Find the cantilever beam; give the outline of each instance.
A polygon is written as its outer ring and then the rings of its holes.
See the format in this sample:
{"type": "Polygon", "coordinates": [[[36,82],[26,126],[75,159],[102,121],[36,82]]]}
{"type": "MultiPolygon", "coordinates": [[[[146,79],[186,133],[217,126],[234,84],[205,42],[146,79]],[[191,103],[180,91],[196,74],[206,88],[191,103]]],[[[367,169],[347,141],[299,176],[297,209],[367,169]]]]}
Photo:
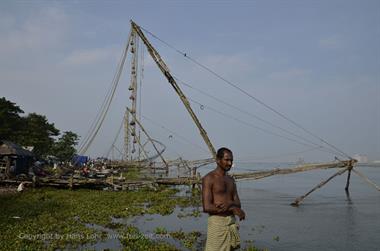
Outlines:
{"type": "Polygon", "coordinates": [[[144,35],[140,28],[136,23],[131,20],[132,30],[137,33],[137,34],[142,40],[146,46],[150,55],[157,65],[174,89],[179,96],[185,107],[189,113],[191,117],[195,123],[202,137],[209,149],[213,158],[216,159],[216,153],[215,149],[210,140],[205,130],[202,126],[199,120],[192,109],[189,102],[171,74],[169,69],[159,54],[144,35]]]}

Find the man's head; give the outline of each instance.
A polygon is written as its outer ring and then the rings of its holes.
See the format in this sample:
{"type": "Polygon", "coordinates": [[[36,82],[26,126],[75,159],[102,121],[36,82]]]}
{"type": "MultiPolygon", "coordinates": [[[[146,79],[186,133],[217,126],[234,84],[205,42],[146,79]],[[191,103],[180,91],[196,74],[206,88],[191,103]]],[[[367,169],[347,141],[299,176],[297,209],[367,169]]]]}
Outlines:
{"type": "Polygon", "coordinates": [[[228,171],[231,169],[233,161],[233,155],[231,150],[227,148],[223,147],[217,151],[216,160],[218,167],[222,168],[223,170],[228,171]]]}

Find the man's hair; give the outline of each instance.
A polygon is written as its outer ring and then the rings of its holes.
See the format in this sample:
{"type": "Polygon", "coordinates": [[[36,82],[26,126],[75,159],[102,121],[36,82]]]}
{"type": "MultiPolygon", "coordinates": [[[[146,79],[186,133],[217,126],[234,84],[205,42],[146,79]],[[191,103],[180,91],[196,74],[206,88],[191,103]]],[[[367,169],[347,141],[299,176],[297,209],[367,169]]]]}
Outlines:
{"type": "Polygon", "coordinates": [[[222,159],[224,157],[224,153],[227,152],[231,153],[232,155],[232,151],[229,149],[225,147],[221,147],[223,148],[218,149],[216,156],[217,159],[222,159]]]}

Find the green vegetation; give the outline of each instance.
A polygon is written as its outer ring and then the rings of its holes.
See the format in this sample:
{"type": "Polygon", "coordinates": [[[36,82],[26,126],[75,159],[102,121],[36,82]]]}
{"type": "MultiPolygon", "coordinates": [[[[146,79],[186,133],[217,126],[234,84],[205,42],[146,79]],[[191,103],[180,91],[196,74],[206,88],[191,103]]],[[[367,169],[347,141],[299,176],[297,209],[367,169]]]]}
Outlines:
{"type": "Polygon", "coordinates": [[[279,236],[275,236],[274,235],[273,240],[278,242],[279,240],[280,242],[280,237],[279,236]]]}
{"type": "Polygon", "coordinates": [[[180,240],[183,244],[183,246],[189,249],[192,249],[194,244],[201,235],[202,234],[198,231],[193,231],[189,233],[186,233],[181,230],[178,231],[170,232],[170,235],[174,238],[180,240]]]}
{"type": "Polygon", "coordinates": [[[127,172],[122,172],[122,176],[128,180],[137,180],[143,178],[145,178],[141,172],[141,171],[142,170],[137,167],[132,167],[130,168],[129,168],[127,172]]]}
{"type": "Polygon", "coordinates": [[[60,161],[66,161],[71,159],[76,152],[76,149],[73,147],[78,144],[77,143],[79,139],[77,135],[71,131],[67,131],[63,133],[63,134],[55,143],[53,146],[52,152],[51,153],[60,161]]]}
{"type": "Polygon", "coordinates": [[[22,136],[20,133],[22,130],[23,125],[22,120],[19,114],[24,113],[24,112],[20,107],[15,105],[15,103],[13,103],[7,100],[3,97],[4,98],[0,98],[0,125],[1,123],[0,132],[0,139],[5,139],[13,141],[18,142],[21,140],[22,136]]]}
{"type": "MultiPolygon", "coordinates": [[[[8,250],[28,250],[45,249],[50,250],[68,248],[74,248],[86,243],[95,243],[104,239],[105,233],[95,228],[89,228],[85,224],[96,224],[117,231],[120,235],[120,241],[127,250],[138,250],[142,249],[153,250],[177,250],[168,244],[158,240],[153,240],[145,236],[132,226],[126,226],[122,224],[113,222],[113,218],[126,218],[146,213],[166,215],[172,213],[177,204],[184,207],[200,204],[199,198],[192,198],[176,197],[177,190],[161,187],[158,191],[148,190],[112,192],[93,190],[78,190],[74,191],[66,190],[44,189],[32,190],[18,194],[0,194],[1,205],[0,203],[0,229],[2,233],[0,237],[1,249],[8,250]]],[[[184,246],[190,246],[194,241],[194,237],[184,238],[184,246]]]]}
{"type": "Polygon", "coordinates": [[[244,251],[268,251],[268,249],[259,249],[254,246],[250,245],[248,245],[245,249],[244,247],[244,251]]]}
{"type": "MultiPolygon", "coordinates": [[[[177,231],[169,231],[163,227],[158,227],[150,233],[142,233],[134,226],[124,223],[123,219],[146,214],[153,214],[168,215],[173,213],[176,207],[179,207],[181,212],[190,212],[183,213],[182,217],[199,217],[201,212],[197,209],[201,204],[199,190],[195,189],[185,197],[177,197],[178,190],[161,186],[154,189],[143,189],[135,191],[124,191],[116,192],[84,189],[78,190],[60,190],[49,188],[27,190],[22,193],[6,193],[0,194],[0,230],[2,234],[0,236],[1,250],[46,250],[69,249],[81,249],[97,243],[111,239],[118,239],[124,250],[178,250],[178,248],[172,245],[173,240],[177,240],[176,245],[180,245],[180,250],[188,249],[197,250],[202,242],[201,233],[197,231],[185,232],[181,229],[177,231]]],[[[256,250],[253,245],[248,245],[246,250],[256,250]]],[[[137,169],[131,176],[141,175],[137,169]]],[[[154,218],[147,218],[148,222],[154,218]]]]}
{"type": "MultiPolygon", "coordinates": [[[[156,214],[165,215],[172,214],[176,206],[181,207],[181,212],[190,207],[200,207],[200,197],[191,195],[200,195],[196,190],[187,197],[176,197],[178,190],[160,186],[157,191],[149,189],[134,191],[128,191],[114,192],[94,190],[72,190],[40,189],[28,190],[23,193],[0,194],[0,230],[2,234],[0,236],[1,250],[40,250],[77,249],[85,245],[98,243],[110,238],[119,240],[123,250],[179,250],[174,246],[166,241],[171,240],[178,240],[181,246],[181,250],[186,249],[195,250],[199,249],[201,233],[197,231],[185,232],[181,229],[177,231],[169,231],[163,227],[154,228],[151,234],[140,232],[138,228],[118,220],[145,214],[156,214]]],[[[247,242],[244,250],[257,251],[252,242],[247,242]]],[[[193,217],[197,215],[188,216],[193,217]]]]}
{"type": "Polygon", "coordinates": [[[163,227],[157,227],[154,231],[155,234],[167,234],[168,231],[163,227]]]}
{"type": "Polygon", "coordinates": [[[246,246],[243,250],[246,251],[268,251],[268,249],[260,249],[254,246],[254,241],[250,240],[246,241],[245,240],[246,246]]]}

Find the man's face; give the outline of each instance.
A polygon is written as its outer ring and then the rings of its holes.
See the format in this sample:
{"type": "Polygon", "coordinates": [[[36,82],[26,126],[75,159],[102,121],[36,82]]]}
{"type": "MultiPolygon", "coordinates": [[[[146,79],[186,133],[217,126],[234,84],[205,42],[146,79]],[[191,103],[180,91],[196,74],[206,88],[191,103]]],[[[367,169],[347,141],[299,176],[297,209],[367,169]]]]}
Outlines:
{"type": "Polygon", "coordinates": [[[233,161],[233,156],[231,152],[225,151],[224,154],[223,158],[219,159],[217,159],[217,165],[223,169],[223,170],[228,171],[231,169],[233,161]]]}

